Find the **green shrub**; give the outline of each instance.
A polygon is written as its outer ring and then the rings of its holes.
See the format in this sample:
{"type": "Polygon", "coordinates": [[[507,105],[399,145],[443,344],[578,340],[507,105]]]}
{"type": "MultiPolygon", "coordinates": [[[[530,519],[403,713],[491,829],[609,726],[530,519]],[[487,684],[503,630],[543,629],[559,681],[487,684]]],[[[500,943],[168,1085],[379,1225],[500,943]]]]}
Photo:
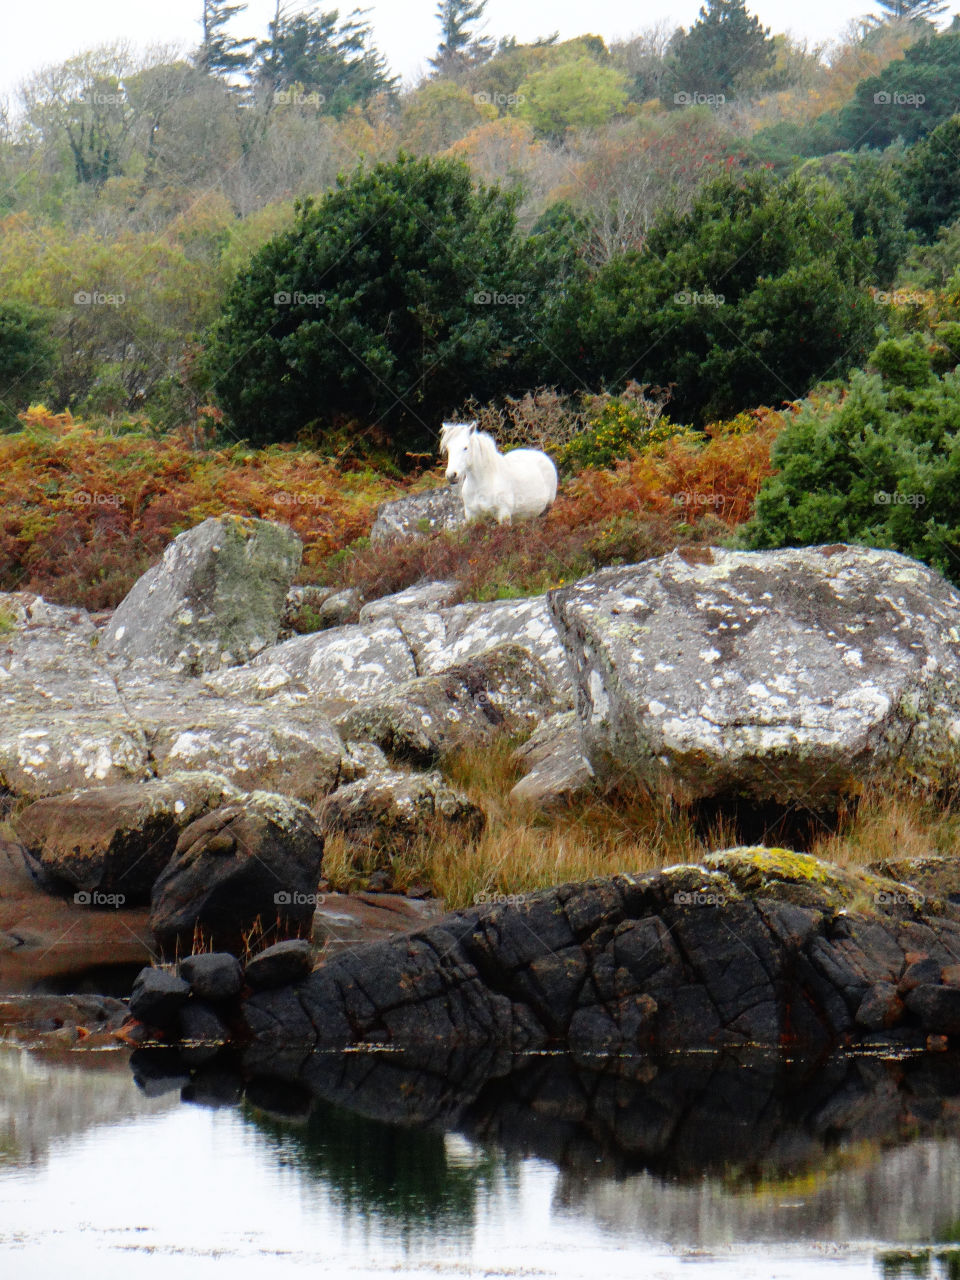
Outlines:
{"type": "Polygon", "coordinates": [[[923,137],[960,109],[960,31],[948,31],[919,41],[889,63],[879,73],[860,82],[856,87],[854,99],[841,110],[839,120],[841,132],[850,147],[884,147],[899,137],[910,143],[923,137]]]}
{"type": "Polygon", "coordinates": [[[577,472],[587,467],[606,468],[636,452],[640,452],[649,445],[662,442],[686,429],[671,422],[666,415],[653,417],[643,401],[627,395],[597,398],[601,404],[590,417],[588,426],[557,452],[558,465],[564,472],[577,472]]]}
{"type": "Polygon", "coordinates": [[[217,395],[238,430],[251,441],[291,440],[306,427],[321,432],[349,420],[378,424],[398,452],[431,446],[443,415],[470,394],[486,399],[522,387],[537,364],[536,319],[562,254],[554,233],[523,239],[516,226],[517,195],[474,186],[469,168],[459,161],[401,156],[397,162],[358,170],[321,199],[298,205],[294,226],[268,242],[236,278],[204,359],[217,395]]]}
{"type": "Polygon", "coordinates": [[[960,374],[954,371],[936,377],[919,341],[908,339],[881,343],[870,358],[876,372],[855,371],[845,394],[804,403],[772,447],[772,463],[778,470],[761,484],[752,519],[743,529],[742,544],[751,548],[810,545],[841,541],[897,550],[929,564],[955,582],[960,582],[960,374]]]}
{"type": "Polygon", "coordinates": [[[16,413],[27,408],[32,398],[42,386],[52,367],[53,349],[46,321],[37,309],[15,302],[0,302],[0,429],[15,430],[19,425],[16,413]]]}
{"type": "Polygon", "coordinates": [[[932,241],[942,228],[954,222],[960,215],[960,168],[957,158],[960,147],[960,114],[944,122],[911,148],[904,159],[900,181],[907,208],[907,225],[918,231],[923,240],[932,241]]]}
{"type": "Polygon", "coordinates": [[[618,389],[626,376],[641,382],[674,383],[671,406],[674,415],[698,425],[759,405],[798,399],[823,378],[842,376],[863,359],[874,339],[878,313],[866,286],[874,279],[876,251],[872,235],[856,236],[853,213],[842,196],[823,182],[806,182],[797,176],[780,182],[767,170],[722,177],[706,185],[688,213],[671,213],[657,221],[641,252],[618,255],[592,277],[569,281],[549,346],[564,358],[556,379],[575,367],[587,383],[618,389]]]}

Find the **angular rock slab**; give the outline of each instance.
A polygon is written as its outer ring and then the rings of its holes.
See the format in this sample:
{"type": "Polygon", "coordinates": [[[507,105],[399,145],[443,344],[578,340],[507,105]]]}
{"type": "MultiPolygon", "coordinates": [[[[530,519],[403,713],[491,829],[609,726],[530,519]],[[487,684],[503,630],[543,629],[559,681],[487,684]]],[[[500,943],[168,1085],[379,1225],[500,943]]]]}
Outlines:
{"type": "Polygon", "coordinates": [[[636,566],[604,570],[550,596],[550,607],[576,673],[577,705],[586,756],[602,783],[638,783],[687,800],[726,795],[814,807],[830,805],[865,783],[897,773],[932,780],[954,780],[960,763],[960,596],[939,574],[897,553],[847,546],[753,552],[700,549],[688,558],[677,552],[636,566]]]}
{"type": "Polygon", "coordinates": [[[546,667],[558,695],[566,705],[573,706],[573,685],[567,656],[544,595],[522,599],[457,605],[430,613],[401,614],[396,617],[415,656],[419,674],[428,675],[444,671],[454,664],[508,644],[524,648],[546,667]]]}
{"type": "Polygon", "coordinates": [[[32,799],[73,789],[143,779],[149,775],[147,743],[138,722],[129,715],[97,647],[98,635],[86,611],[52,605],[29,593],[0,594],[0,732],[0,790],[32,799]]]}
{"type": "Polygon", "coordinates": [[[368,699],[337,718],[336,724],[346,739],[373,742],[393,758],[428,765],[453,749],[481,745],[499,733],[528,733],[559,707],[552,682],[543,664],[518,645],[506,645],[450,667],[444,673],[419,677],[391,690],[389,694],[368,699]]]}
{"type": "Polygon", "coordinates": [[[203,681],[188,678],[174,679],[146,663],[115,665],[116,680],[129,713],[142,726],[156,773],[162,778],[185,771],[208,771],[220,774],[241,790],[281,791],[311,805],[338,783],[343,746],[328,718],[309,695],[278,669],[245,667],[211,675],[203,681]]]}
{"type": "Polygon", "coordinates": [[[281,669],[316,698],[329,703],[349,704],[388,690],[418,674],[409,643],[393,620],[386,618],[367,625],[354,624],[290,639],[263,652],[251,665],[251,670],[269,666],[281,669]]]}
{"type": "Polygon", "coordinates": [[[179,535],[165,550],[162,559],[141,577],[115,611],[104,637],[104,649],[112,655],[153,660],[176,672],[195,674],[245,662],[276,640],[283,613],[286,594],[299,566],[303,546],[291,528],[271,522],[233,516],[214,517],[179,535]]]}
{"type": "Polygon", "coordinates": [[[368,623],[412,612],[429,612],[450,605],[459,591],[459,583],[451,580],[438,580],[418,583],[401,591],[367,602],[360,610],[358,618],[359,623],[368,623]]]}
{"type": "Polygon", "coordinates": [[[593,770],[583,754],[578,720],[574,711],[563,711],[551,716],[515,751],[515,760],[528,770],[510,791],[510,802],[519,805],[532,805],[544,811],[570,803],[591,790],[594,779],[593,770]]]}
{"type": "Polygon", "coordinates": [[[218,949],[236,952],[247,933],[258,925],[267,938],[299,931],[308,933],[317,901],[324,841],[313,815],[304,805],[280,795],[256,791],[197,820],[182,833],[172,859],[153,887],[150,924],[159,947],[168,953],[191,953],[196,930],[218,949]]]}
{"type": "Polygon", "coordinates": [[[391,542],[415,539],[430,533],[457,529],[466,523],[460,488],[444,485],[422,493],[384,503],[379,508],[370,536],[372,546],[382,546],[391,542]]]}
{"type": "Polygon", "coordinates": [[[97,892],[120,896],[125,906],[149,902],[152,885],[172,856],[181,831],[200,816],[239,796],[239,791],[219,775],[199,772],[187,774],[174,774],[164,779],[77,790],[37,801],[21,812],[14,823],[19,838],[49,876],[90,895],[97,892]]]}

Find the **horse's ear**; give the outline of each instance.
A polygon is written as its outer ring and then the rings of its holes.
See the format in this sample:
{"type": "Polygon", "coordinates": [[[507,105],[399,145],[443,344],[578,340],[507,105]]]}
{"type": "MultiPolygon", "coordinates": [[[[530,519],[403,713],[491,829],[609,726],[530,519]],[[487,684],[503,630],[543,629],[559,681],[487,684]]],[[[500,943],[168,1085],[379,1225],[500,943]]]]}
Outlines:
{"type": "Polygon", "coordinates": [[[468,424],[469,428],[469,434],[473,434],[476,433],[478,426],[478,422],[475,420],[468,424]]]}

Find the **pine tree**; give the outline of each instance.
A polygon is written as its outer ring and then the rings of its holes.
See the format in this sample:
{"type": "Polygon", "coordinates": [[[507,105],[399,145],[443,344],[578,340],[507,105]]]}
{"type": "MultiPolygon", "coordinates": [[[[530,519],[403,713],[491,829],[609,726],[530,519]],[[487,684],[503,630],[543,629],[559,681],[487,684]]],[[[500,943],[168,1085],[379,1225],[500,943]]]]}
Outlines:
{"type": "Polygon", "coordinates": [[[764,28],[757,17],[748,13],[744,0],[707,0],[706,7],[700,9],[697,21],[689,30],[679,30],[671,42],[665,88],[666,102],[681,100],[696,102],[700,96],[730,95],[739,82],[772,66],[776,57],[776,50],[768,28],[764,28]]]}
{"type": "Polygon", "coordinates": [[[881,11],[879,15],[868,15],[867,20],[871,25],[881,26],[889,22],[900,20],[932,19],[946,10],[948,6],[945,0],[874,0],[876,7],[881,11]]]}
{"type": "Polygon", "coordinates": [[[254,43],[251,38],[237,39],[227,34],[224,28],[235,15],[246,10],[247,3],[230,4],[225,0],[203,0],[201,23],[204,36],[195,58],[196,66],[209,74],[225,76],[245,70],[249,65],[251,54],[248,47],[254,43]]]}
{"type": "Polygon", "coordinates": [[[301,92],[321,94],[327,113],[339,116],[348,108],[380,92],[391,93],[396,90],[397,78],[391,75],[385,59],[372,43],[372,30],[365,18],[366,10],[355,9],[342,21],[338,9],[316,14],[300,13],[288,18],[278,0],[275,16],[268,28],[268,38],[257,45],[253,61],[253,76],[261,87],[271,94],[297,86],[301,92]]]}
{"type": "Polygon", "coordinates": [[[494,42],[490,37],[476,34],[473,26],[482,19],[488,0],[439,0],[436,16],[441,26],[441,39],[435,56],[429,60],[436,75],[454,76],[470,67],[483,62],[491,56],[494,50],[494,42]]]}

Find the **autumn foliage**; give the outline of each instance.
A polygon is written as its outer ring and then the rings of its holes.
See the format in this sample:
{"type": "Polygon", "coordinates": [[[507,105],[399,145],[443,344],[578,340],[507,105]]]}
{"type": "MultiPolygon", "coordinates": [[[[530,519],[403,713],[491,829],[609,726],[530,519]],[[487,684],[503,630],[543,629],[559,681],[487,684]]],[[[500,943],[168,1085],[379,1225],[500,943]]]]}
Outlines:
{"type": "Polygon", "coordinates": [[[348,470],[305,446],[201,448],[179,433],[158,438],[133,430],[113,434],[36,406],[23,416],[21,431],[0,437],[0,590],[34,590],[52,601],[100,609],[113,607],[176,534],[208,517],[228,511],[288,523],[304,541],[303,581],[356,585],[370,598],[433,576],[456,578],[464,598],[515,596],[543,590],[607,564],[640,560],[687,542],[717,542],[748,517],[759,483],[769,471],[770,443],[783,424],[783,416],[765,409],[713,427],[703,440],[689,434],[662,442],[607,469],[587,469],[564,481],[555,505],[544,518],[503,528],[490,524],[383,548],[370,548],[368,534],[380,503],[431,482],[429,477],[402,483],[368,470],[348,470]]]}

